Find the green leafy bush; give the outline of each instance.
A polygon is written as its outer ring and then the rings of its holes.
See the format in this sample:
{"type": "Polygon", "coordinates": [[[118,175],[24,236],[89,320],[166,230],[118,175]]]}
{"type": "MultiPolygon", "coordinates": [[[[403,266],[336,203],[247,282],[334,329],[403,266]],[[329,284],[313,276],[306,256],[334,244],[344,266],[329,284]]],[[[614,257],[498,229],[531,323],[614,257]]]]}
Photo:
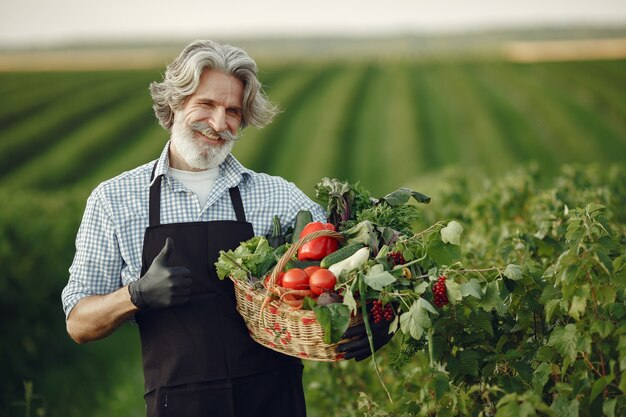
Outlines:
{"type": "MultiPolygon", "coordinates": [[[[332,396],[324,383],[312,376],[325,375],[320,370],[326,364],[307,364],[308,394],[338,415],[449,416],[517,416],[538,415],[561,416],[617,416],[626,414],[626,310],[626,225],[624,221],[626,170],[621,167],[589,167],[565,167],[552,186],[542,185],[537,171],[530,168],[481,185],[453,177],[449,184],[458,184],[460,188],[448,187],[445,191],[450,199],[441,201],[435,196],[431,207],[423,211],[425,222],[453,214],[463,225],[460,254],[450,257],[448,264],[429,271],[425,281],[431,289],[439,276],[446,276],[448,306],[403,313],[406,335],[396,336],[393,344],[376,355],[383,372],[382,379],[391,393],[393,405],[386,399],[383,390],[369,377],[373,372],[370,364],[341,363],[329,367],[329,379],[339,379],[345,390],[335,390],[332,396]]],[[[432,295],[428,289],[422,296],[430,300],[432,295]]]]}

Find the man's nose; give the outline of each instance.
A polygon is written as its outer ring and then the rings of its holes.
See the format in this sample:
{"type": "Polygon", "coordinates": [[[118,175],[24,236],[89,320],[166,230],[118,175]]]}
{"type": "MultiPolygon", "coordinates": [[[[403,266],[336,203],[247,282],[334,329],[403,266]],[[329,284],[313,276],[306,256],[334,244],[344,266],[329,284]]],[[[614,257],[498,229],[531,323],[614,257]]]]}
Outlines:
{"type": "Polygon", "coordinates": [[[217,106],[212,113],[209,118],[209,125],[217,132],[221,132],[227,129],[225,113],[225,109],[218,107],[217,106]]]}

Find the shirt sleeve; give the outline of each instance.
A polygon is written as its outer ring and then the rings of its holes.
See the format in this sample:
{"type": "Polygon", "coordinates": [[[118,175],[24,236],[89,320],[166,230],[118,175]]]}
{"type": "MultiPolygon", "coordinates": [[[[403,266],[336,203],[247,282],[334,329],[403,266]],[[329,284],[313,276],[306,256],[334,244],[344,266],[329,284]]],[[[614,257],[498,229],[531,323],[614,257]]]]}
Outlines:
{"type": "Polygon", "coordinates": [[[313,201],[307,196],[303,192],[296,188],[297,192],[302,196],[300,197],[296,197],[293,201],[298,203],[294,209],[295,213],[294,213],[292,221],[290,222],[290,226],[294,225],[296,216],[298,211],[303,210],[309,210],[312,214],[313,221],[327,222],[327,218],[325,210],[317,203],[313,201]]]}
{"type": "Polygon", "coordinates": [[[123,265],[123,260],[121,256],[115,227],[110,209],[104,202],[100,189],[96,189],[89,198],[76,239],[76,251],[74,259],[69,271],[69,279],[61,295],[64,312],[67,318],[78,301],[86,296],[106,294],[121,288],[121,272],[123,265]]]}
{"type": "Polygon", "coordinates": [[[289,209],[287,218],[285,220],[287,226],[294,226],[297,213],[301,210],[307,210],[311,212],[313,221],[326,222],[326,212],[321,206],[312,200],[303,192],[292,183],[290,183],[291,188],[290,191],[291,195],[289,200],[291,204],[289,209]]]}

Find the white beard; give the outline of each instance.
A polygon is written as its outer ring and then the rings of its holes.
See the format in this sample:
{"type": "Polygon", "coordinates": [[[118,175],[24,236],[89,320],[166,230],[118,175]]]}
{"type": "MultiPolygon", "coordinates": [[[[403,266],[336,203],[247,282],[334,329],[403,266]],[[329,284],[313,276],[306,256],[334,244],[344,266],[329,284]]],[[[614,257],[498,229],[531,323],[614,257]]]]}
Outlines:
{"type": "Polygon", "coordinates": [[[208,124],[200,122],[194,123],[190,126],[185,123],[181,113],[176,113],[171,131],[171,141],[179,155],[184,159],[187,164],[196,169],[203,170],[211,169],[219,166],[226,158],[231,151],[237,139],[237,135],[233,135],[228,130],[219,134],[222,140],[220,144],[213,145],[206,142],[202,139],[196,137],[195,132],[198,131],[210,137],[217,134],[208,124]]]}

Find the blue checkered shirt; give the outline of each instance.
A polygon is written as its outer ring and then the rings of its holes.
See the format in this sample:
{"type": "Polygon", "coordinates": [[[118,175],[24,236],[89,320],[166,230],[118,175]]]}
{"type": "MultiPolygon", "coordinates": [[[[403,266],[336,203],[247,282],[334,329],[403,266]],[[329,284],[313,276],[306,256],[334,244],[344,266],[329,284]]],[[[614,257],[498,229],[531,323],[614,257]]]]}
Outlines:
{"type": "MultiPolygon", "coordinates": [[[[66,317],[80,299],[87,296],[110,293],[140,278],[142,249],[144,233],[149,224],[149,190],[153,161],[102,183],[90,195],[76,239],[76,253],[69,271],[69,281],[61,294],[66,317]]],[[[268,235],[272,229],[274,215],[278,215],[283,227],[293,226],[298,210],[310,210],[315,221],[325,221],[325,212],[292,183],[278,177],[255,172],[244,167],[230,154],[221,165],[219,175],[204,207],[200,207],[197,196],[169,174],[168,142],[157,162],[155,176],[164,174],[161,193],[161,224],[221,220],[237,220],[228,190],[238,184],[247,220],[253,225],[255,235],[268,235]]]]}

